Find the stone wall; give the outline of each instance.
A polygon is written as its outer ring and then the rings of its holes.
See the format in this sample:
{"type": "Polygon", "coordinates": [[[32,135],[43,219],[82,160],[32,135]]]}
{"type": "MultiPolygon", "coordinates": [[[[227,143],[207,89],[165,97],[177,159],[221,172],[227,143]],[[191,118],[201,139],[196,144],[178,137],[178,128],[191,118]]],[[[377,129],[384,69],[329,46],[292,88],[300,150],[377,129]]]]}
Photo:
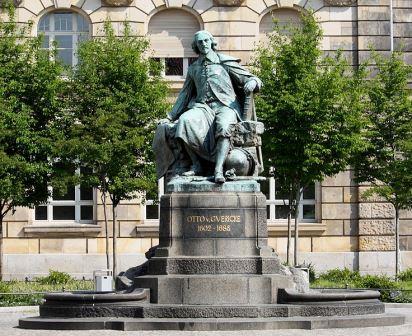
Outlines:
{"type": "MultiPolygon", "coordinates": [[[[353,179],[353,171],[347,170],[331,178],[326,178],[320,187],[319,203],[319,223],[301,223],[300,236],[299,240],[300,262],[307,262],[307,256],[309,252],[313,253],[338,252],[344,253],[358,251],[358,189],[353,179]]],[[[279,253],[282,258],[285,258],[286,254],[287,239],[285,230],[280,234],[285,237],[270,237],[269,244],[279,253]]],[[[293,251],[293,238],[292,241],[292,247],[291,251],[293,251]]]]}

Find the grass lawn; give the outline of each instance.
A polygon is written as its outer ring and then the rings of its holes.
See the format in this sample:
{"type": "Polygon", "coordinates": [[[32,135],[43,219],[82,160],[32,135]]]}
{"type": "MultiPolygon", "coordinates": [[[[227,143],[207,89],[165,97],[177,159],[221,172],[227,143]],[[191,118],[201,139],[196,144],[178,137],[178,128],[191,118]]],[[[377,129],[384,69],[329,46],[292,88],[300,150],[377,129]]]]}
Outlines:
{"type": "Polygon", "coordinates": [[[72,291],[75,290],[91,290],[95,287],[92,281],[79,281],[71,279],[64,283],[44,283],[44,281],[32,281],[28,282],[20,281],[0,281],[0,307],[13,306],[24,306],[37,305],[41,303],[44,292],[72,291]]]}
{"type": "Polygon", "coordinates": [[[385,275],[361,275],[359,272],[350,270],[345,268],[346,269],[332,269],[316,277],[312,274],[311,288],[354,288],[379,289],[381,293],[381,300],[385,302],[399,302],[412,303],[412,269],[409,269],[400,274],[399,281],[394,281],[394,279],[385,275]]]}

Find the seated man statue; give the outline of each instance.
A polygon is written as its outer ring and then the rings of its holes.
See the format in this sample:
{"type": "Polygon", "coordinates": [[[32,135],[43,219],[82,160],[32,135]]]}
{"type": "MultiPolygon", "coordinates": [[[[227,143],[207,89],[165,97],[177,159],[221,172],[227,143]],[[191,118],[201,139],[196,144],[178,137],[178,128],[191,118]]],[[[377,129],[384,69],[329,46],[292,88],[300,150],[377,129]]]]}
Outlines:
{"type": "MultiPolygon", "coordinates": [[[[186,176],[203,176],[209,166],[214,165],[214,182],[219,183],[225,182],[224,167],[229,151],[233,145],[232,136],[237,124],[245,118],[245,106],[251,103],[246,98],[254,92],[258,91],[262,85],[260,80],[249,72],[239,64],[241,60],[215,52],[217,43],[209,31],[198,31],[194,36],[192,48],[199,55],[198,59],[189,66],[187,76],[183,87],[172,110],[168,113],[167,118],[160,121],[153,145],[157,160],[158,177],[163,176],[170,163],[182,160],[182,156],[173,154],[173,145],[181,155],[183,153],[190,159],[190,163],[184,172],[177,173],[186,176]],[[167,138],[168,146],[164,146],[164,138],[167,138]],[[170,143],[171,139],[176,143],[174,145],[170,143]]],[[[176,170],[183,169],[181,164],[176,170]]]]}

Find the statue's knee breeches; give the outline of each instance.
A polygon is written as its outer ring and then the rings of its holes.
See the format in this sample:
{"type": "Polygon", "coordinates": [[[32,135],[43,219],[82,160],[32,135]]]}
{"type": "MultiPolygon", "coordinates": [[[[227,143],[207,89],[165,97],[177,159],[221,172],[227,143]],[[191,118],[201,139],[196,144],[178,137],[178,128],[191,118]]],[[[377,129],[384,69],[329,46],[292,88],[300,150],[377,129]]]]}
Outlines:
{"type": "Polygon", "coordinates": [[[225,106],[216,111],[215,124],[215,138],[222,137],[229,137],[231,136],[231,132],[232,126],[233,125],[237,123],[237,116],[235,111],[225,106]]]}

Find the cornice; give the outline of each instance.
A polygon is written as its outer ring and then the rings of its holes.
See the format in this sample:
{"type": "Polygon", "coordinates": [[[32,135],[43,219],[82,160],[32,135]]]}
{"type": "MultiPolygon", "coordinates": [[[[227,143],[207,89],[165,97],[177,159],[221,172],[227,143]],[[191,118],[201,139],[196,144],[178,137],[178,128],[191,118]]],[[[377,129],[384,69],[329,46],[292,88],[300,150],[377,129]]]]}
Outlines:
{"type": "Polygon", "coordinates": [[[239,6],[245,1],[243,0],[215,0],[213,1],[215,6],[232,7],[239,6]]]}
{"type": "Polygon", "coordinates": [[[324,0],[325,2],[325,4],[332,6],[350,6],[356,4],[357,0],[324,0]]]}

